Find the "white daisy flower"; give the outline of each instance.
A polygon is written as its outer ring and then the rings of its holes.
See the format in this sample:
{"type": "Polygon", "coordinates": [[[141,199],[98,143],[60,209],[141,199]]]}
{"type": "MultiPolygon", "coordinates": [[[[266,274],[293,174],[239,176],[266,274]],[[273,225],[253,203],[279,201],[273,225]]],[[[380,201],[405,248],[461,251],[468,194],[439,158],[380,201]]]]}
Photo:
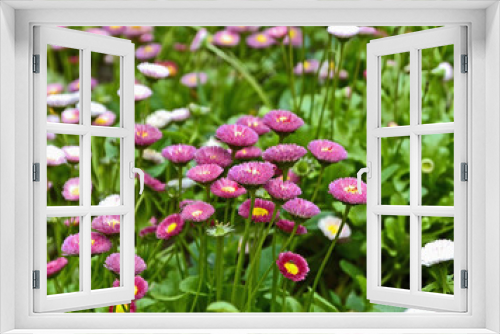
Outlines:
{"type": "MultiPolygon", "coordinates": [[[[341,224],[343,219],[333,216],[326,216],[318,221],[318,227],[328,239],[333,240],[336,236],[339,230],[341,224]]],[[[351,234],[350,227],[346,224],[345,224],[341,233],[340,232],[339,240],[349,238],[351,234]]]]}
{"type": "Polygon", "coordinates": [[[152,149],[151,149],[148,148],[143,151],[143,158],[146,160],[151,161],[157,164],[159,164],[163,163],[165,159],[164,158],[161,153],[152,149]]]}
{"type": "Polygon", "coordinates": [[[360,30],[361,29],[357,26],[329,26],[327,29],[328,32],[338,38],[350,38],[358,34],[360,30]]]}
{"type": "Polygon", "coordinates": [[[453,76],[454,72],[453,67],[450,63],[446,62],[441,62],[436,69],[438,71],[443,73],[443,81],[449,81],[453,79],[453,76]]]}
{"type": "Polygon", "coordinates": [[[148,124],[158,128],[162,128],[168,125],[172,120],[171,113],[165,110],[158,110],[146,117],[146,124],[148,124]]]}
{"type": "Polygon", "coordinates": [[[144,75],[151,78],[157,79],[161,79],[169,76],[170,72],[167,67],[159,64],[149,63],[145,62],[140,64],[137,67],[140,72],[144,75]]]}
{"type": "Polygon", "coordinates": [[[46,101],[48,106],[51,107],[56,107],[60,108],[69,106],[74,104],[79,101],[79,94],[77,91],[76,93],[58,94],[52,94],[47,96],[46,101]]]}
{"type": "Polygon", "coordinates": [[[442,239],[443,240],[438,240],[428,243],[422,248],[421,253],[421,261],[422,265],[429,267],[442,262],[449,261],[454,259],[454,242],[450,240],[442,239]]]}
{"type": "Polygon", "coordinates": [[[99,206],[118,206],[121,204],[120,199],[120,195],[116,194],[114,194],[108,196],[99,202],[99,206]]]}
{"type": "MultiPolygon", "coordinates": [[[[96,117],[101,115],[107,111],[107,107],[102,104],[97,102],[91,101],[90,104],[91,115],[92,117],[96,117]]],[[[80,103],[79,102],[76,106],[77,109],[81,110],[80,105],[80,103]]]]}
{"type": "Polygon", "coordinates": [[[46,156],[47,166],[58,166],[62,164],[67,162],[65,154],[63,150],[57,147],[52,145],[47,145],[46,150],[47,158],[46,156]]]}
{"type": "MultiPolygon", "coordinates": [[[[196,184],[196,182],[188,178],[183,178],[182,181],[182,189],[184,190],[188,189],[192,187],[196,184]]],[[[173,179],[175,180],[172,180],[167,183],[167,187],[177,189],[178,187],[178,179],[173,179]]]]}
{"type": "Polygon", "coordinates": [[[188,108],[179,108],[171,111],[170,116],[173,121],[178,122],[184,121],[190,117],[190,112],[188,108]]]}

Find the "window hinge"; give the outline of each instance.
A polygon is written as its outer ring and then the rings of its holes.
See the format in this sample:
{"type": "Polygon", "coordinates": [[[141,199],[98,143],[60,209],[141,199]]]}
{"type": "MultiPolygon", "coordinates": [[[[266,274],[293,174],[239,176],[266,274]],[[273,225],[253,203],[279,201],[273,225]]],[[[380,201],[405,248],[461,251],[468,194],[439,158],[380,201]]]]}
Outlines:
{"type": "Polygon", "coordinates": [[[40,55],[38,54],[34,54],[33,57],[33,73],[40,73],[40,55]]]}
{"type": "Polygon", "coordinates": [[[32,274],[32,288],[35,289],[40,289],[40,271],[38,270],[34,270],[32,274]]]}
{"type": "Polygon", "coordinates": [[[468,164],[466,163],[461,163],[461,181],[468,181],[468,164]]]}
{"type": "Polygon", "coordinates": [[[462,270],[461,273],[461,288],[463,289],[467,289],[468,287],[468,271],[466,270],[462,270]]]}
{"type": "Polygon", "coordinates": [[[461,73],[468,73],[468,55],[463,54],[462,56],[461,54],[461,73]]]}
{"type": "Polygon", "coordinates": [[[40,180],[40,164],[38,163],[33,163],[32,178],[33,181],[35,182],[39,182],[40,180]]]}

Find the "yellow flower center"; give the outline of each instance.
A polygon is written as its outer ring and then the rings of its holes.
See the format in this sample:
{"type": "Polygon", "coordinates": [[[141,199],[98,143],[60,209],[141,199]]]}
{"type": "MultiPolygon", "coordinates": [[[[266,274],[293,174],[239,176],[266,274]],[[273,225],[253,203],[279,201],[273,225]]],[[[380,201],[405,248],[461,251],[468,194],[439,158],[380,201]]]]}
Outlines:
{"type": "Polygon", "coordinates": [[[233,42],[234,39],[233,36],[232,36],[228,34],[224,34],[221,38],[221,40],[224,44],[228,44],[233,42]]]}
{"type": "Polygon", "coordinates": [[[105,125],[107,123],[108,119],[107,117],[100,117],[96,119],[95,123],[101,125],[105,125]]]}
{"type": "Polygon", "coordinates": [[[149,45],[145,46],[144,50],[147,52],[149,52],[153,51],[153,47],[149,45]]]}
{"type": "Polygon", "coordinates": [[[120,28],[122,26],[110,26],[111,30],[115,30],[120,28]]]}
{"type": "Polygon", "coordinates": [[[310,67],[311,66],[309,62],[308,61],[304,61],[303,65],[304,69],[304,70],[308,70],[310,67]]]}
{"type": "Polygon", "coordinates": [[[202,210],[196,210],[198,211],[194,211],[192,214],[193,217],[197,217],[201,215],[203,212],[202,210]]]}
{"type": "Polygon", "coordinates": [[[284,266],[286,270],[289,274],[296,275],[298,274],[299,270],[297,265],[291,262],[288,262],[284,264],[284,266]]]}
{"type": "Polygon", "coordinates": [[[334,149],[332,147],[328,146],[326,147],[322,147],[321,150],[323,152],[330,152],[334,149]]]}
{"type": "Polygon", "coordinates": [[[346,187],[345,186],[344,191],[348,192],[352,194],[358,193],[358,191],[357,186],[351,185],[350,185],[346,187]]]}
{"type": "Polygon", "coordinates": [[[195,84],[197,83],[197,77],[194,75],[190,77],[189,76],[188,80],[190,83],[195,84]]]}
{"type": "Polygon", "coordinates": [[[93,246],[95,242],[95,240],[93,239],[91,239],[91,245],[93,246]]]}
{"type": "Polygon", "coordinates": [[[236,137],[243,136],[243,131],[234,131],[234,136],[236,137]]]}
{"type": "Polygon", "coordinates": [[[202,170],[197,173],[200,175],[209,175],[210,173],[210,171],[208,170],[202,170]]]}
{"type": "Polygon", "coordinates": [[[221,190],[224,192],[227,192],[232,193],[236,191],[236,188],[232,186],[225,186],[224,188],[223,186],[221,190]]]}
{"type": "Polygon", "coordinates": [[[252,168],[245,170],[247,172],[253,175],[261,174],[260,173],[258,170],[254,169],[250,169],[252,168]]]}
{"type": "Polygon", "coordinates": [[[115,313],[126,313],[128,309],[128,305],[117,305],[115,309],[115,313]]]}
{"type": "Polygon", "coordinates": [[[55,87],[51,87],[53,88],[49,88],[48,94],[50,95],[52,94],[56,94],[58,93],[58,89],[55,87]]]}
{"type": "Polygon", "coordinates": [[[264,208],[262,208],[256,207],[258,208],[254,208],[252,214],[254,216],[265,216],[269,214],[269,211],[264,208]]]}
{"type": "Polygon", "coordinates": [[[291,38],[292,38],[296,36],[296,34],[295,30],[291,29],[290,28],[289,35],[291,38]]]}
{"type": "Polygon", "coordinates": [[[169,233],[173,232],[177,226],[177,223],[172,223],[166,228],[166,232],[169,233]]]}
{"type": "Polygon", "coordinates": [[[327,229],[330,233],[334,234],[338,234],[337,233],[339,229],[339,226],[335,225],[331,225],[327,227],[327,229]]]}
{"type": "Polygon", "coordinates": [[[75,85],[75,88],[78,89],[80,88],[80,84],[78,81],[75,85]]]}
{"type": "Polygon", "coordinates": [[[148,136],[148,133],[145,131],[138,131],[136,132],[137,136],[144,138],[148,136]]]}
{"type": "Polygon", "coordinates": [[[260,43],[265,43],[267,40],[267,36],[263,34],[260,34],[256,36],[256,40],[260,43]]]}
{"type": "Polygon", "coordinates": [[[79,196],[79,186],[75,186],[73,187],[72,187],[70,191],[71,195],[75,196],[79,196]]]}
{"type": "Polygon", "coordinates": [[[247,153],[246,149],[245,149],[241,150],[242,155],[243,154],[246,154],[247,153]]]}
{"type": "Polygon", "coordinates": [[[135,284],[134,296],[136,296],[138,292],[138,288],[135,284]]]}
{"type": "Polygon", "coordinates": [[[289,118],[286,116],[282,116],[277,118],[277,122],[289,122],[289,118]]]}
{"type": "Polygon", "coordinates": [[[119,221],[115,219],[112,219],[107,222],[108,226],[112,226],[114,228],[117,224],[121,224],[120,223],[119,221]]]}

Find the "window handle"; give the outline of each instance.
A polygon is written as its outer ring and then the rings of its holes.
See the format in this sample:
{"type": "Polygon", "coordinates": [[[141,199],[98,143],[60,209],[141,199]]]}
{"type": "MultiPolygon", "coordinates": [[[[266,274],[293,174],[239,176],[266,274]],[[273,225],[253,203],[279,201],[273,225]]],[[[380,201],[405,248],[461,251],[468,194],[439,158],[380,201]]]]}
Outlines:
{"type": "Polygon", "coordinates": [[[367,162],[367,167],[363,168],[360,169],[357,174],[357,185],[358,193],[361,194],[362,194],[362,190],[361,183],[362,182],[361,177],[363,173],[365,173],[367,174],[367,178],[371,178],[371,162],[367,162]]]}
{"type": "Polygon", "coordinates": [[[130,178],[134,178],[136,173],[139,174],[139,179],[140,187],[139,194],[142,194],[144,189],[144,173],[141,169],[134,167],[134,163],[132,160],[129,164],[130,176],[130,178]]]}

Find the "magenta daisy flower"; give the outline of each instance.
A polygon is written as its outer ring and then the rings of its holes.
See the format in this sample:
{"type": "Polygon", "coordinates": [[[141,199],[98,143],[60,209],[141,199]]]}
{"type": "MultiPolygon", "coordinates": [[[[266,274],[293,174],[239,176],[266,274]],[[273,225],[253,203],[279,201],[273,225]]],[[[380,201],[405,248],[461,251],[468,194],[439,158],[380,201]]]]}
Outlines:
{"type": "Polygon", "coordinates": [[[240,39],[239,35],[230,31],[226,30],[222,30],[217,32],[213,35],[212,43],[215,45],[220,46],[230,47],[238,45],[240,39]]]}
{"type": "Polygon", "coordinates": [[[276,263],[279,269],[283,276],[291,280],[296,282],[304,280],[309,271],[309,268],[307,262],[303,257],[298,254],[290,252],[283,252],[285,253],[280,253],[276,263]]]}
{"type": "Polygon", "coordinates": [[[235,157],[238,160],[254,160],[260,158],[262,155],[262,150],[257,147],[253,146],[251,147],[247,147],[240,150],[236,152],[235,157]]]}
{"type": "Polygon", "coordinates": [[[123,31],[124,36],[130,39],[132,39],[140,36],[146,33],[150,33],[154,30],[152,26],[126,26],[124,32],[123,31]]]}
{"type": "Polygon", "coordinates": [[[246,38],[246,42],[249,47],[252,48],[257,49],[266,48],[271,46],[275,44],[275,39],[269,35],[264,32],[258,32],[256,33],[251,35],[246,38]]]}
{"type": "Polygon", "coordinates": [[[66,160],[66,156],[63,150],[57,147],[52,145],[48,145],[46,148],[46,155],[47,153],[46,160],[47,166],[58,166],[62,164],[67,162],[66,160]]]}
{"type": "Polygon", "coordinates": [[[239,183],[243,185],[252,186],[256,186],[265,184],[274,174],[274,170],[275,166],[270,163],[266,162],[247,162],[234,166],[229,170],[228,174],[228,178],[239,183]]]}
{"type": "Polygon", "coordinates": [[[139,231],[139,235],[142,239],[143,238],[148,235],[152,234],[156,234],[157,228],[157,226],[148,226],[143,228],[139,231]]]}
{"type": "Polygon", "coordinates": [[[214,181],[223,173],[224,169],[216,164],[202,164],[204,165],[199,165],[192,168],[187,171],[186,176],[196,182],[204,184],[206,183],[210,183],[214,181]]]}
{"type": "Polygon", "coordinates": [[[292,46],[297,47],[303,46],[302,45],[302,41],[303,39],[302,35],[302,31],[300,28],[294,27],[289,27],[290,31],[288,32],[284,38],[283,42],[286,46],[287,45],[291,42],[292,46]]]}
{"type": "Polygon", "coordinates": [[[137,306],[135,301],[133,299],[130,304],[122,304],[113,306],[109,306],[108,311],[110,313],[135,313],[137,310],[137,306]]]}
{"type": "Polygon", "coordinates": [[[73,217],[66,219],[64,222],[65,225],[69,227],[75,226],[79,226],[80,218],[78,217],[73,217]]]}
{"type": "Polygon", "coordinates": [[[68,261],[65,257],[60,257],[56,259],[47,263],[47,277],[53,276],[55,274],[59,272],[67,265],[68,261]]]}
{"type": "Polygon", "coordinates": [[[116,116],[113,112],[109,111],[107,111],[97,117],[92,124],[92,125],[101,126],[112,126],[116,118],[116,116]]]}
{"type": "MultiPolygon", "coordinates": [[[[292,221],[283,219],[279,219],[281,220],[277,221],[276,226],[281,230],[287,233],[292,233],[296,223],[292,221]]],[[[295,235],[303,235],[307,233],[307,228],[299,224],[295,233],[295,235]]]]}
{"type": "Polygon", "coordinates": [[[226,149],[218,146],[204,146],[197,150],[195,154],[194,158],[197,164],[216,164],[224,168],[230,166],[232,162],[231,156],[230,152],[226,149]]]}
{"type": "Polygon", "coordinates": [[[186,205],[183,209],[181,213],[181,218],[185,221],[198,222],[202,222],[208,220],[215,212],[213,206],[207,203],[201,201],[197,201],[193,203],[186,205]]]}
{"type": "Polygon", "coordinates": [[[294,73],[298,75],[309,74],[315,74],[316,72],[319,68],[319,61],[315,59],[309,59],[297,64],[294,69],[294,73]]]}
{"type": "Polygon", "coordinates": [[[63,123],[70,124],[78,124],[79,122],[79,109],[75,108],[67,108],[69,109],[65,109],[61,114],[61,120],[63,123]]]}
{"type": "MultiPolygon", "coordinates": [[[[299,184],[301,179],[300,178],[300,177],[291,170],[288,170],[287,177],[287,181],[290,181],[296,184],[299,184]]],[[[276,175],[278,179],[283,180],[283,175],[281,170],[277,170],[276,175]]]]}
{"type": "Polygon", "coordinates": [[[172,214],[164,219],[158,226],[156,231],[156,235],[158,239],[168,239],[174,236],[179,234],[183,229],[185,223],[180,214],[172,214]]]}
{"type": "MultiPolygon", "coordinates": [[[[157,192],[161,192],[165,190],[166,185],[159,180],[153,177],[149,174],[145,172],[144,173],[144,184],[153,190],[157,192]]],[[[140,177],[137,175],[136,173],[136,177],[140,177]]]]}
{"type": "Polygon", "coordinates": [[[103,29],[107,31],[110,35],[115,36],[120,35],[124,33],[127,27],[125,26],[103,26],[103,29]]]}
{"type": "Polygon", "coordinates": [[[286,202],[282,207],[286,211],[293,216],[304,220],[308,219],[317,215],[321,212],[319,208],[313,203],[309,201],[300,198],[296,198],[286,202]]]}
{"type": "Polygon", "coordinates": [[[308,144],[308,148],[315,157],[321,162],[334,163],[347,159],[347,152],[344,147],[337,143],[328,140],[321,139],[317,140],[313,140],[308,144]]]}
{"type": "Polygon", "coordinates": [[[307,153],[307,150],[301,146],[294,144],[282,144],[270,147],[264,151],[262,156],[264,160],[271,162],[275,164],[281,168],[286,167],[290,167],[307,153]]]}
{"type": "MultiPolygon", "coordinates": [[[[112,253],[106,258],[104,266],[107,269],[119,275],[120,273],[120,253],[112,253]]],[[[145,262],[140,256],[136,255],[135,256],[135,275],[138,275],[148,268],[145,262]]]]}
{"type": "Polygon", "coordinates": [[[246,189],[240,185],[236,182],[227,178],[221,178],[213,183],[211,186],[211,192],[217,196],[223,198],[229,199],[230,198],[235,198],[242,195],[246,193],[246,189]]]}
{"type": "Polygon", "coordinates": [[[156,142],[162,138],[162,132],[157,128],[153,126],[146,124],[135,124],[135,142],[136,146],[142,146],[140,147],[148,146],[156,142]]]}
{"type": "Polygon", "coordinates": [[[296,198],[302,194],[301,188],[294,183],[290,181],[286,181],[284,182],[280,179],[272,179],[267,182],[264,188],[269,194],[272,197],[281,201],[285,201],[296,198]]]}
{"type": "Polygon", "coordinates": [[[137,68],[144,76],[155,79],[160,79],[165,78],[169,76],[170,72],[167,67],[164,66],[159,64],[151,63],[143,62],[145,63],[140,63],[137,67],[137,68]]]}
{"type": "Polygon", "coordinates": [[[153,41],[154,37],[153,35],[149,33],[144,33],[146,34],[142,34],[139,38],[139,42],[144,43],[149,43],[153,41]]]}
{"type": "Polygon", "coordinates": [[[237,33],[255,32],[256,31],[259,29],[259,26],[228,26],[227,25],[226,30],[237,33]]]}
{"type": "Polygon", "coordinates": [[[295,131],[303,125],[304,121],[299,117],[293,113],[289,111],[283,110],[272,110],[266,114],[263,119],[265,124],[269,127],[274,131],[278,133],[290,133],[295,131]]]}
{"type": "Polygon", "coordinates": [[[79,177],[74,177],[76,178],[72,178],[65,182],[62,193],[63,197],[68,201],[77,201],[79,200],[80,190],[79,177]]]}
{"type": "Polygon", "coordinates": [[[190,50],[192,52],[198,50],[201,46],[204,40],[205,40],[208,35],[208,33],[206,29],[205,28],[201,28],[196,34],[192,42],[191,41],[190,50]]]}
{"type": "Polygon", "coordinates": [[[67,161],[75,163],[79,162],[80,147],[78,146],[65,146],[61,148],[64,153],[67,161]]]}
{"type": "Polygon", "coordinates": [[[192,72],[194,73],[188,73],[181,77],[181,78],[180,82],[185,86],[190,88],[194,88],[198,86],[198,84],[204,85],[207,82],[208,78],[207,74],[202,72],[195,72],[197,73],[192,72]]]}
{"type": "Polygon", "coordinates": [[[288,33],[288,27],[284,26],[276,26],[266,29],[264,32],[269,36],[276,39],[280,39],[285,37],[288,33]]]}
{"type": "Polygon", "coordinates": [[[258,141],[259,137],[257,133],[249,127],[241,125],[235,124],[226,124],[219,127],[216,132],[216,137],[223,142],[227,144],[232,148],[241,147],[246,147],[254,145],[258,141]]]}
{"type": "Polygon", "coordinates": [[[366,204],[367,200],[367,187],[365,183],[361,182],[362,193],[361,194],[358,192],[357,179],[352,177],[348,177],[346,178],[341,178],[334,181],[329,185],[329,193],[336,199],[346,204],[355,205],[362,204],[366,204]]]}
{"type": "Polygon", "coordinates": [[[168,160],[175,164],[184,165],[191,161],[194,157],[197,149],[193,146],[181,144],[173,145],[167,147],[162,150],[162,155],[168,160]]]}
{"type": "Polygon", "coordinates": [[[152,43],[142,46],[140,46],[136,51],[136,58],[140,60],[148,60],[154,58],[158,55],[161,50],[161,45],[157,43],[152,43]]]}
{"type": "MultiPolygon", "coordinates": [[[[110,240],[103,235],[99,233],[95,232],[91,232],[91,255],[98,254],[108,252],[111,248],[112,244],[110,240]]],[[[65,239],[61,248],[64,256],[75,255],[79,255],[80,250],[79,247],[80,242],[79,237],[79,233],[69,236],[65,239]]]]}
{"type": "Polygon", "coordinates": [[[236,124],[241,125],[247,126],[248,127],[255,131],[259,136],[269,132],[270,128],[264,124],[263,120],[261,118],[253,116],[241,116],[236,122],[236,124]]]}
{"type": "Polygon", "coordinates": [[[188,200],[184,200],[179,203],[179,209],[181,210],[188,205],[192,204],[198,201],[192,200],[186,199],[188,200]]]}
{"type": "MultiPolygon", "coordinates": [[[[142,278],[143,277],[137,275],[136,277],[135,275],[134,283],[135,287],[134,292],[135,300],[139,300],[145,296],[148,290],[149,286],[148,287],[148,282],[142,278]]],[[[117,278],[113,283],[113,287],[118,287],[120,286],[120,282],[117,278]]]]}
{"type": "Polygon", "coordinates": [[[120,215],[104,215],[95,217],[92,221],[92,228],[97,231],[106,234],[120,234],[120,215]]]}
{"type": "MultiPolygon", "coordinates": [[[[252,221],[259,223],[270,222],[275,208],[275,204],[273,202],[257,198],[256,197],[254,207],[252,213],[252,221]]],[[[238,210],[239,215],[245,218],[248,218],[250,211],[251,203],[251,199],[247,199],[246,201],[241,204],[238,210]]],[[[277,212],[276,218],[279,217],[279,212],[277,212]]]]}

